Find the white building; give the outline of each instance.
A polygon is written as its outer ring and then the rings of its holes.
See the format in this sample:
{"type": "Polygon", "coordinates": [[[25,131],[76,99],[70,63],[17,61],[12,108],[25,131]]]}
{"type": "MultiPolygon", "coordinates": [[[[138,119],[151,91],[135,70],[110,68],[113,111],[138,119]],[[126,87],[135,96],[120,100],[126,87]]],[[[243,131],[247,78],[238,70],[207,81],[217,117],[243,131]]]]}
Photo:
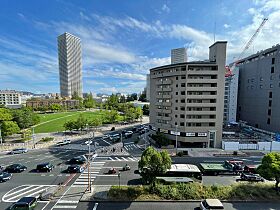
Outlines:
{"type": "Polygon", "coordinates": [[[187,62],[187,55],[186,48],[179,48],[175,49],[172,49],[171,52],[171,64],[174,64],[187,62]]]}
{"type": "Polygon", "coordinates": [[[236,67],[231,70],[233,71],[228,71],[225,78],[225,87],[224,106],[224,124],[226,124],[230,122],[236,122],[237,110],[238,89],[239,71],[239,67],[236,67]]]}
{"type": "Polygon", "coordinates": [[[0,90],[0,105],[4,105],[5,107],[12,108],[20,108],[22,103],[21,100],[21,94],[18,92],[14,90],[0,90]]]}
{"type": "Polygon", "coordinates": [[[76,92],[82,98],[82,67],[81,44],[81,39],[67,32],[57,37],[58,43],[58,51],[59,67],[60,85],[60,89],[61,97],[70,97],[76,92]]]}

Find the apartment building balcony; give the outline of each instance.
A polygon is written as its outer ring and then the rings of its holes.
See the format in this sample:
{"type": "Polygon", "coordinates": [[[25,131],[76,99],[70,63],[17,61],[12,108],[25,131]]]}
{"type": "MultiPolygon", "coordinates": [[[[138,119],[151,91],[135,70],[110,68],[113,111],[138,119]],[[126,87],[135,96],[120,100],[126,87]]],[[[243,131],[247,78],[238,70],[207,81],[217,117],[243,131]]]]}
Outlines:
{"type": "Polygon", "coordinates": [[[216,114],[216,111],[188,111],[187,109],[186,113],[190,115],[211,115],[216,114]]]}
{"type": "Polygon", "coordinates": [[[188,118],[186,120],[187,123],[207,123],[211,122],[215,123],[216,121],[216,119],[210,118],[199,118],[201,119],[191,118],[192,119],[188,118]]]}
{"type": "Polygon", "coordinates": [[[170,109],[159,109],[156,111],[161,110],[162,114],[163,113],[169,114],[172,113],[172,110],[170,109]]]}
{"type": "Polygon", "coordinates": [[[188,107],[211,107],[216,106],[216,103],[185,103],[185,106],[188,107]]]}
{"type": "Polygon", "coordinates": [[[158,120],[162,120],[171,121],[172,118],[170,117],[160,116],[156,116],[157,121],[158,120]]]}
{"type": "Polygon", "coordinates": [[[189,75],[217,75],[218,73],[218,71],[216,70],[202,70],[200,71],[188,71],[187,75],[188,74],[189,75]]]}
{"type": "Polygon", "coordinates": [[[187,82],[190,83],[211,83],[209,82],[214,83],[218,83],[218,79],[187,79],[187,82]]]}
{"type": "Polygon", "coordinates": [[[218,89],[218,87],[189,87],[188,85],[187,90],[190,91],[217,91],[218,89]]]}
{"type": "Polygon", "coordinates": [[[162,98],[165,99],[171,99],[171,95],[162,95],[162,98]]]}
{"type": "Polygon", "coordinates": [[[158,106],[171,106],[171,102],[156,102],[155,105],[158,106]]]}
{"type": "Polygon", "coordinates": [[[188,95],[188,99],[217,99],[217,95],[188,95]]]}
{"type": "Polygon", "coordinates": [[[167,92],[171,92],[172,90],[172,88],[162,88],[162,91],[167,92]]]}

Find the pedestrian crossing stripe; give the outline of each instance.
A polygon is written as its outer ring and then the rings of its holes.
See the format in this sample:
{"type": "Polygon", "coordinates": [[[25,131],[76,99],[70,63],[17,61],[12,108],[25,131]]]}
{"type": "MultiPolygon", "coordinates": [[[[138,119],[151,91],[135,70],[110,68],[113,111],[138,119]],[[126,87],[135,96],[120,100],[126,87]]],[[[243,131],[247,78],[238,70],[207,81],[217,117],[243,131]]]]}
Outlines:
{"type": "Polygon", "coordinates": [[[41,193],[45,191],[50,187],[56,186],[58,185],[21,185],[9,191],[2,197],[2,201],[5,202],[16,202],[22,197],[39,197],[41,193]]]}

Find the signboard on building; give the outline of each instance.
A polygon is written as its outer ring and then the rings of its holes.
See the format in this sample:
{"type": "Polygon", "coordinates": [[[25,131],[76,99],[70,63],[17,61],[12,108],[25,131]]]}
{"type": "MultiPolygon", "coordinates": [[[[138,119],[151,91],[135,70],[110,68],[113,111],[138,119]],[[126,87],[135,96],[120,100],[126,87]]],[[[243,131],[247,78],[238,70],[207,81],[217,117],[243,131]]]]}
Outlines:
{"type": "Polygon", "coordinates": [[[179,136],[180,134],[180,132],[172,131],[171,130],[170,134],[179,136]]]}
{"type": "Polygon", "coordinates": [[[186,136],[189,137],[195,137],[195,133],[186,133],[186,136]]]}
{"type": "Polygon", "coordinates": [[[207,133],[198,133],[198,137],[207,137],[207,133]]]}

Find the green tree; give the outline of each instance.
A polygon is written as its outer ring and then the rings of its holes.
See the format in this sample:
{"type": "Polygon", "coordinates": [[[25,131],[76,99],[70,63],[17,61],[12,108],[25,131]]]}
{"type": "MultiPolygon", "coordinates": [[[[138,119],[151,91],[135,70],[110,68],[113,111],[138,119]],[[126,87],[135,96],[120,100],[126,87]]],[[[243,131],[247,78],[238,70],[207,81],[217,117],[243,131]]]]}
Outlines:
{"type": "Polygon", "coordinates": [[[117,109],[119,101],[118,96],[113,94],[107,99],[107,101],[105,103],[105,108],[107,105],[108,109],[117,109]]]}
{"type": "Polygon", "coordinates": [[[76,128],[81,129],[79,130],[84,130],[82,129],[86,128],[87,124],[88,124],[88,120],[82,115],[80,114],[78,118],[75,122],[76,124],[76,128]]]}
{"type": "Polygon", "coordinates": [[[12,118],[12,114],[9,109],[4,108],[0,108],[0,123],[3,121],[8,121],[12,120],[13,116],[12,118]]]}
{"type": "Polygon", "coordinates": [[[10,121],[3,121],[2,124],[1,129],[2,127],[1,131],[3,139],[5,139],[5,137],[19,132],[20,130],[20,129],[17,124],[16,122],[10,121]]]}
{"type": "Polygon", "coordinates": [[[149,115],[149,105],[145,104],[142,109],[143,111],[143,115],[149,115]]]}
{"type": "Polygon", "coordinates": [[[120,99],[120,103],[125,103],[126,101],[126,99],[124,95],[121,95],[120,99]]]}
{"type": "Polygon", "coordinates": [[[51,104],[49,108],[50,108],[50,110],[54,111],[58,111],[62,110],[62,106],[59,104],[51,104]]]}
{"type": "Polygon", "coordinates": [[[96,117],[94,118],[88,122],[89,126],[98,126],[102,125],[102,119],[100,117],[96,117]]]}
{"type": "Polygon", "coordinates": [[[141,154],[141,159],[138,163],[138,167],[141,172],[141,175],[143,179],[146,183],[149,183],[154,184],[157,176],[166,173],[167,170],[171,168],[171,159],[168,153],[165,151],[157,152],[153,147],[149,147],[141,154]]]}
{"type": "Polygon", "coordinates": [[[127,108],[124,113],[125,120],[129,121],[133,121],[136,117],[135,112],[135,108],[133,107],[129,107],[131,108],[127,108]]]}
{"type": "Polygon", "coordinates": [[[145,90],[139,97],[139,101],[143,102],[147,102],[146,94],[145,90]]]}
{"type": "Polygon", "coordinates": [[[257,169],[258,173],[262,176],[267,179],[275,179],[276,183],[275,184],[276,189],[279,190],[278,186],[280,182],[280,153],[278,152],[272,152],[267,154],[262,158],[262,160],[261,164],[257,169]]]}
{"type": "Polygon", "coordinates": [[[21,108],[23,109],[13,110],[12,112],[13,120],[17,123],[20,128],[21,129],[25,129],[29,127],[39,123],[40,122],[40,118],[39,118],[38,114],[34,113],[31,109],[27,108],[21,108]]]}
{"type": "Polygon", "coordinates": [[[92,93],[89,94],[88,93],[84,99],[83,103],[85,108],[94,108],[96,105],[96,103],[94,99],[93,98],[92,93]]]}
{"type": "Polygon", "coordinates": [[[68,121],[66,122],[65,122],[63,126],[64,126],[65,130],[67,130],[71,131],[75,129],[76,129],[76,125],[75,121],[68,121]]]}
{"type": "Polygon", "coordinates": [[[77,108],[78,109],[83,107],[83,98],[79,96],[77,91],[74,91],[74,92],[71,98],[74,100],[79,100],[79,105],[74,108],[77,108]]]}
{"type": "Polygon", "coordinates": [[[136,107],[134,110],[135,114],[135,118],[138,119],[142,119],[143,115],[143,111],[142,111],[141,107],[136,107]]]}

